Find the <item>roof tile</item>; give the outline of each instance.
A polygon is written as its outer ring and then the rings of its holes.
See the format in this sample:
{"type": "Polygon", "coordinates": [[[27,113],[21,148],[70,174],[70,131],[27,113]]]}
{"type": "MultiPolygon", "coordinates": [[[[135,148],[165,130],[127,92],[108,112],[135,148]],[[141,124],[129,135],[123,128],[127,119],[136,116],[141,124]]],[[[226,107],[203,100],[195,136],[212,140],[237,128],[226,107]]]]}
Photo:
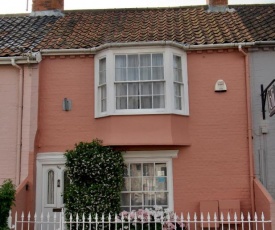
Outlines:
{"type": "Polygon", "coordinates": [[[164,8],[130,9],[97,10],[75,11],[65,11],[65,17],[45,16],[36,17],[24,16],[6,16],[0,17],[0,56],[4,56],[21,55],[22,49],[18,47],[24,47],[23,52],[27,52],[31,50],[36,51],[43,49],[62,49],[96,47],[105,43],[118,42],[153,41],[173,41],[185,44],[197,45],[206,44],[233,43],[266,40],[275,40],[275,4],[269,5],[256,5],[230,6],[236,11],[223,13],[209,13],[204,6],[192,7],[164,8]]]}

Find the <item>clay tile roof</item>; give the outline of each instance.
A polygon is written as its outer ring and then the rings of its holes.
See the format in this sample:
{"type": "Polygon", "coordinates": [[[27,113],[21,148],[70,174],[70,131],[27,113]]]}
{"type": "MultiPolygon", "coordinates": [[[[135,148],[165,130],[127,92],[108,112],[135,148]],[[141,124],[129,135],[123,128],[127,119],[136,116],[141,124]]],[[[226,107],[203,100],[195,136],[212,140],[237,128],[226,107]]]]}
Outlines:
{"type": "Polygon", "coordinates": [[[254,5],[232,6],[228,7],[233,11],[222,13],[209,13],[206,6],[165,8],[127,9],[95,10],[65,11],[64,16],[42,16],[38,17],[24,16],[0,16],[0,56],[11,56],[20,55],[24,52],[33,51],[38,51],[42,49],[72,49],[96,47],[108,43],[120,43],[145,41],[172,41],[184,44],[195,45],[232,43],[262,41],[275,41],[275,4],[268,5],[254,5]]]}

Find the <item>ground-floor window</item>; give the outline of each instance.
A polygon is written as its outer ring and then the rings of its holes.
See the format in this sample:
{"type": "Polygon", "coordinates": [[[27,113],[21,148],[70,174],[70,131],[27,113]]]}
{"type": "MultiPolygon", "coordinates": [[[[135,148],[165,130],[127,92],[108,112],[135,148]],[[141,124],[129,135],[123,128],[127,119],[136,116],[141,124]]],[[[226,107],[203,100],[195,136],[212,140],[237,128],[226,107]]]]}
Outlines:
{"type": "Polygon", "coordinates": [[[134,152],[128,152],[125,156],[125,162],[126,166],[124,176],[124,185],[123,190],[121,194],[121,210],[129,211],[148,208],[152,208],[157,205],[166,208],[173,209],[173,189],[172,166],[172,157],[177,156],[174,154],[168,154],[172,152],[175,153],[174,151],[154,151],[140,152],[136,151],[134,152]]]}

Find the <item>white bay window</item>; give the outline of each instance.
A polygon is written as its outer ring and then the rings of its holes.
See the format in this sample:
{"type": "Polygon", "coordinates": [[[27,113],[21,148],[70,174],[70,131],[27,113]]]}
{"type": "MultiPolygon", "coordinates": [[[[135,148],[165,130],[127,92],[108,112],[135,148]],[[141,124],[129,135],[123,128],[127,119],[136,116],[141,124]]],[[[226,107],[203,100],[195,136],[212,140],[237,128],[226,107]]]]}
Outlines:
{"type": "Polygon", "coordinates": [[[173,113],[177,114],[188,115],[188,99],[187,76],[186,54],[182,51],[171,48],[152,48],[149,53],[146,49],[138,48],[140,49],[125,49],[104,51],[96,56],[95,81],[97,86],[96,89],[95,101],[96,107],[95,112],[97,117],[112,115],[135,114],[162,114],[173,113]]]}

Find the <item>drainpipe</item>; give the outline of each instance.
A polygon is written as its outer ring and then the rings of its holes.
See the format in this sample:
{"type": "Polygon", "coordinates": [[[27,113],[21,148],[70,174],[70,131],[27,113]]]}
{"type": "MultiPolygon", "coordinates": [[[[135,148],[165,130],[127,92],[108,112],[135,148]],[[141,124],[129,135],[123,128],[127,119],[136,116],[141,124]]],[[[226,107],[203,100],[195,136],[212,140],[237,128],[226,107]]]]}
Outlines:
{"type": "Polygon", "coordinates": [[[251,103],[250,99],[251,99],[250,87],[248,58],[248,54],[243,50],[241,45],[239,45],[238,48],[239,52],[240,52],[244,55],[245,61],[245,75],[246,95],[246,100],[247,120],[247,132],[248,140],[249,160],[249,165],[250,181],[250,185],[252,208],[252,213],[255,213],[255,206],[254,187],[254,161],[252,143],[252,136],[251,117],[251,103]]]}
{"type": "Polygon", "coordinates": [[[16,157],[16,175],[15,182],[17,187],[20,183],[21,171],[21,164],[22,144],[22,130],[23,110],[23,88],[24,82],[23,84],[24,78],[24,73],[23,68],[16,64],[15,60],[13,57],[11,60],[11,65],[18,69],[19,69],[19,81],[18,100],[18,104],[17,123],[17,130],[16,157]]]}

